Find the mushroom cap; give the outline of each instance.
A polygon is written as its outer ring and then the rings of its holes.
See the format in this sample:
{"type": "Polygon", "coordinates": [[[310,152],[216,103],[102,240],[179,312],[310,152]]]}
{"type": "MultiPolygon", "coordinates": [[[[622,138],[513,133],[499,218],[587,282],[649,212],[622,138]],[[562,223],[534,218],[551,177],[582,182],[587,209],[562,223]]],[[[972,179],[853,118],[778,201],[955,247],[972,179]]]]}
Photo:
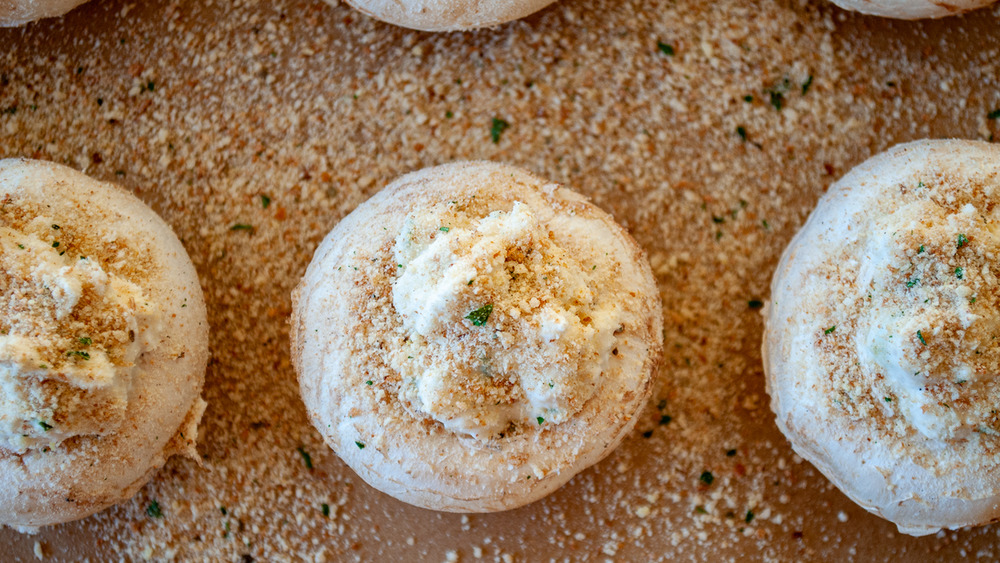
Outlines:
{"type": "Polygon", "coordinates": [[[917,536],[1000,519],[1000,439],[994,407],[1000,398],[1000,350],[989,341],[1000,321],[1000,274],[994,254],[1000,247],[1000,240],[992,234],[1000,214],[1000,147],[980,141],[938,140],[901,144],[857,166],[829,189],[784,253],[772,280],[772,297],[765,310],[763,360],[776,423],[798,454],[813,464],[858,505],[897,524],[899,531],[917,536]]]}
{"type": "Polygon", "coordinates": [[[99,182],[73,169],[54,163],[21,159],[0,160],[0,226],[8,227],[11,209],[19,209],[26,215],[40,210],[60,226],[59,232],[76,237],[72,249],[141,287],[159,321],[158,344],[140,354],[130,377],[124,423],[107,435],[77,435],[49,448],[31,448],[20,454],[0,447],[0,523],[25,530],[82,518],[131,497],[173,453],[193,456],[198,424],[206,404],[200,397],[208,355],[208,324],[199,280],[189,257],[170,227],[151,209],[132,194],[114,185],[99,182]]]}
{"type": "Polygon", "coordinates": [[[960,14],[990,5],[996,0],[953,0],[946,2],[938,0],[831,0],[835,5],[848,10],[857,11],[865,14],[897,19],[911,20],[933,18],[940,18],[960,14]]]}
{"type": "MultiPolygon", "coordinates": [[[[488,512],[516,508],[545,496],[612,451],[633,427],[649,396],[661,348],[662,314],[659,294],[644,253],[622,227],[580,195],[513,166],[485,162],[461,162],[421,170],[399,178],[344,218],[322,242],[293,296],[292,353],[309,418],[331,448],[370,485],[401,500],[426,508],[456,512],[488,512]],[[538,237],[565,250],[565,255],[552,250],[563,281],[589,277],[602,283],[573,289],[587,305],[590,315],[582,320],[591,327],[614,323],[610,330],[594,328],[599,345],[581,341],[593,358],[581,356],[580,372],[557,373],[533,389],[530,382],[550,375],[548,362],[561,365],[578,359],[549,354],[548,343],[561,342],[555,333],[535,344],[519,329],[546,309],[545,299],[518,307],[505,301],[510,295],[494,294],[490,312],[475,308],[497,278],[542,279],[526,267],[549,267],[549,262],[525,257],[541,253],[538,237]],[[500,426],[479,432],[475,421],[490,420],[502,399],[462,412],[446,411],[456,400],[476,400],[463,389],[481,384],[483,394],[508,392],[544,397],[564,386],[583,385],[565,397],[574,412],[500,418],[500,426]],[[506,246],[488,247],[484,233],[529,217],[528,209],[539,224],[535,231],[514,230],[506,246]],[[436,262],[448,267],[441,276],[419,277],[423,267],[436,262]],[[453,217],[452,225],[438,228],[440,217],[453,217]],[[450,243],[453,254],[430,252],[450,243]],[[463,270],[476,255],[478,271],[463,270]],[[400,259],[412,240],[417,249],[400,259]],[[524,251],[526,240],[534,240],[534,250],[524,251]]],[[[579,310],[555,318],[548,326],[575,324],[581,320],[579,310]]],[[[505,402],[503,408],[531,407],[531,399],[505,402]]]]}
{"type": "Polygon", "coordinates": [[[0,0],[0,27],[16,27],[40,19],[64,15],[87,0],[0,0]]]}
{"type": "Polygon", "coordinates": [[[465,30],[493,26],[525,17],[551,4],[555,0],[346,0],[349,5],[366,14],[379,20],[403,27],[426,31],[448,31],[465,30]]]}

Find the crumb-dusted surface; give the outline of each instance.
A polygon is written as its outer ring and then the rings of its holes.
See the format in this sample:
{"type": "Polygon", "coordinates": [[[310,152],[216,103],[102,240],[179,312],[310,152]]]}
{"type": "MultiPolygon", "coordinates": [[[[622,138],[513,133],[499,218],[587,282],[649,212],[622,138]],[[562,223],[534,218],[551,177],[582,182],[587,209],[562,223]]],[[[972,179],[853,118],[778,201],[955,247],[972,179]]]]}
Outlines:
{"type": "Polygon", "coordinates": [[[7,525],[28,528],[80,518],[132,497],[170,456],[180,454],[196,459],[197,426],[206,405],[201,396],[209,350],[207,317],[197,272],[172,229],[146,205],[126,191],[52,162],[0,159],[0,227],[4,274],[1,278],[3,317],[0,333],[3,430],[0,445],[0,521],[7,525]]]}
{"type": "Polygon", "coordinates": [[[645,255],[619,225],[580,195],[514,166],[485,162],[461,162],[424,169],[399,178],[345,217],[322,243],[292,296],[291,353],[311,421],[339,457],[375,488],[417,506],[453,512],[492,512],[521,506],[545,496],[609,454],[632,431],[649,399],[662,347],[662,315],[658,289],[645,255]]]}
{"type": "Polygon", "coordinates": [[[900,144],[858,166],[831,187],[784,253],[775,273],[766,319],[763,361],[776,422],[801,456],[813,463],[849,496],[915,536],[1000,519],[1000,492],[993,477],[998,468],[996,348],[998,289],[994,264],[998,249],[992,226],[1000,183],[1000,147],[990,143],[954,140],[935,140],[900,144]]]}
{"type": "Polygon", "coordinates": [[[986,139],[1000,131],[992,112],[1000,107],[1000,14],[993,8],[962,17],[923,23],[887,22],[845,14],[822,2],[564,1],[497,30],[437,36],[395,29],[322,2],[187,2],[94,0],[62,19],[0,33],[0,145],[0,155],[55,159],[130,188],[161,213],[179,234],[202,276],[213,332],[201,450],[205,466],[173,459],[134,501],[90,519],[25,538],[1,532],[23,558],[71,548],[151,557],[363,560],[540,558],[701,560],[712,557],[815,560],[837,558],[951,560],[964,556],[998,557],[996,526],[913,540],[849,502],[810,466],[795,459],[768,410],[759,353],[761,322],[758,312],[780,252],[828,185],[862,159],[902,140],[947,136],[986,139]],[[636,430],[612,456],[539,503],[505,514],[472,516],[437,514],[406,506],[369,489],[331,454],[307,421],[288,354],[289,297],[318,243],[338,219],[403,172],[456,159],[494,159],[516,164],[590,196],[628,229],[649,254],[664,302],[664,358],[652,400],[636,430]]]}

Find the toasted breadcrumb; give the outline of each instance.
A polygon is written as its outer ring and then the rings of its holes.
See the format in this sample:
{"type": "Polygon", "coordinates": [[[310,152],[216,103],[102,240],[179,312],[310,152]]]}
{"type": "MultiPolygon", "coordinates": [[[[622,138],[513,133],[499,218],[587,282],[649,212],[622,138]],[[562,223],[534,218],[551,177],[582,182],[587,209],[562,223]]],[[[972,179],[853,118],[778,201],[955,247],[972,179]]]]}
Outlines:
{"type": "Polygon", "coordinates": [[[790,450],[768,411],[759,351],[762,323],[751,303],[767,299],[767,285],[781,251],[827,186],[855,164],[897,142],[931,136],[988,139],[1000,132],[1000,121],[989,117],[1000,105],[999,8],[935,22],[889,22],[848,15],[821,1],[562,1],[522,21],[482,32],[438,35],[400,30],[319,1],[94,1],[62,18],[0,33],[0,153],[60,161],[133,190],[174,226],[201,274],[213,330],[200,445],[204,467],[175,457],[133,501],[76,524],[45,530],[33,539],[0,531],[11,551],[29,556],[38,537],[54,559],[68,537],[103,556],[190,560],[444,560],[449,550],[468,560],[478,545],[485,561],[579,560],[917,560],[998,559],[997,528],[988,527],[914,541],[852,504],[790,450]],[[612,456],[547,499],[511,513],[462,518],[408,507],[370,490],[333,456],[307,421],[288,353],[289,296],[321,238],[353,208],[403,172],[458,159],[494,159],[515,164],[586,194],[628,228],[650,257],[665,303],[664,357],[656,391],[636,430],[612,456]],[[150,519],[144,509],[158,498],[164,517],[150,519]],[[642,519],[633,510],[647,502],[652,514],[642,519]],[[710,486],[698,478],[707,470],[715,476],[710,486]]]}

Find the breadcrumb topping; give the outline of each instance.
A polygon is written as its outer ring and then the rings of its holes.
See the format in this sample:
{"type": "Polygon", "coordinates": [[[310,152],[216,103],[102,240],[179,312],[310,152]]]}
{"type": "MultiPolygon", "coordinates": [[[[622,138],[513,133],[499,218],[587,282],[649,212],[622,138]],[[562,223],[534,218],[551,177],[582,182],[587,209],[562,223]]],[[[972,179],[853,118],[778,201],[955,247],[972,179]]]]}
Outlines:
{"type": "Polygon", "coordinates": [[[441,560],[452,550],[464,561],[525,561],[554,558],[691,561],[798,560],[1000,559],[994,526],[914,540],[860,509],[793,453],[769,412],[760,362],[761,307],[778,257],[827,186],[863,159],[901,141],[930,137],[989,138],[1000,133],[1000,120],[988,116],[1000,107],[1000,5],[965,16],[930,22],[892,22],[843,13],[826,2],[599,0],[558,2],[526,19],[476,33],[426,34],[379,24],[344,5],[289,1],[118,2],[95,0],[58,19],[0,32],[0,151],[63,162],[134,191],[173,225],[201,275],[213,330],[200,452],[204,466],[175,458],[129,503],[25,541],[12,532],[2,538],[27,559],[36,539],[52,554],[65,536],[98,552],[94,558],[342,561],[441,560]],[[308,421],[288,354],[290,295],[324,234],[379,188],[405,172],[461,158],[510,162],[582,192],[624,225],[648,253],[664,302],[664,356],[653,397],[632,435],[604,462],[538,503],[513,512],[463,517],[411,508],[371,490],[335,457],[308,421]],[[150,501],[159,500],[163,518],[148,517],[150,501]],[[715,476],[710,486],[698,478],[708,470],[715,476]],[[634,516],[640,506],[651,506],[646,518],[634,516]]]}
{"type": "Polygon", "coordinates": [[[496,208],[498,202],[476,200],[447,202],[408,217],[393,249],[401,275],[392,283],[393,302],[408,335],[404,345],[394,356],[393,368],[401,374],[400,397],[414,413],[432,417],[451,430],[486,439],[494,438],[508,430],[510,424],[536,426],[561,423],[574,415],[596,391],[600,376],[617,353],[615,333],[623,330],[626,319],[613,277],[619,269],[614,256],[597,244],[587,244],[585,231],[556,234],[563,222],[551,216],[541,218],[522,201],[496,208]],[[582,253],[559,243],[574,235],[584,240],[573,241],[582,253]]]}
{"type": "Polygon", "coordinates": [[[976,450],[996,456],[1000,443],[997,399],[1000,395],[1000,349],[995,342],[1000,333],[1000,238],[995,234],[994,203],[1000,180],[996,172],[978,171],[972,178],[957,178],[939,174],[898,187],[899,201],[885,201],[883,209],[859,210],[852,222],[857,232],[838,247],[838,259],[819,268],[812,279],[822,279],[825,295],[810,291],[809,295],[821,298],[816,310],[823,311],[814,330],[821,365],[831,365],[826,389],[819,390],[828,408],[840,410],[859,423],[873,428],[873,436],[898,448],[920,448],[916,458],[922,464],[954,463],[952,456],[931,455],[938,450],[960,448],[963,456],[976,450]]]}
{"type": "Polygon", "coordinates": [[[8,195],[0,214],[0,391],[0,447],[20,454],[31,448],[50,448],[73,436],[109,434],[124,422],[132,371],[139,354],[157,346],[156,309],[146,298],[141,288],[129,280],[101,267],[103,251],[94,256],[72,231],[82,228],[73,222],[59,222],[51,217],[22,212],[8,195]]]}

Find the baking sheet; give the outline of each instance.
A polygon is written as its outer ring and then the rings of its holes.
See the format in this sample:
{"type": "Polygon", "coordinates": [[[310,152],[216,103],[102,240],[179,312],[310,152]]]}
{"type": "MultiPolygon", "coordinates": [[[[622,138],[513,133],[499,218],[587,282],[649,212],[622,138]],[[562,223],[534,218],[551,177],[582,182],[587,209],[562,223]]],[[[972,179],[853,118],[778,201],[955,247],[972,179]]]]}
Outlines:
{"type": "Polygon", "coordinates": [[[205,289],[213,335],[198,462],[173,458],[133,500],[91,518],[29,535],[0,530],[6,559],[91,559],[472,561],[599,560],[946,560],[999,557],[996,525],[912,539],[855,506],[791,450],[772,423],[760,362],[761,319],[750,302],[767,299],[770,274],[784,246],[828,185],[859,161],[895,143],[925,137],[992,138],[1000,129],[989,113],[1000,107],[1000,9],[932,22],[896,22],[852,15],[819,1],[562,1],[525,20],[478,32],[434,35],[381,25],[344,6],[313,2],[93,0],[64,17],[0,32],[0,154],[60,161],[131,189],[172,224],[193,258],[205,289]],[[493,159],[520,165],[587,194],[625,225],[650,256],[665,304],[665,353],[653,398],[635,431],[615,453],[542,502],[490,516],[441,514],[404,505],[367,487],[326,448],[307,422],[288,355],[289,294],[325,232],[359,203],[403,172],[457,159],[493,159]],[[162,519],[146,514],[153,499],[163,507],[162,519]],[[493,142],[494,118],[510,124],[493,142]]]}

